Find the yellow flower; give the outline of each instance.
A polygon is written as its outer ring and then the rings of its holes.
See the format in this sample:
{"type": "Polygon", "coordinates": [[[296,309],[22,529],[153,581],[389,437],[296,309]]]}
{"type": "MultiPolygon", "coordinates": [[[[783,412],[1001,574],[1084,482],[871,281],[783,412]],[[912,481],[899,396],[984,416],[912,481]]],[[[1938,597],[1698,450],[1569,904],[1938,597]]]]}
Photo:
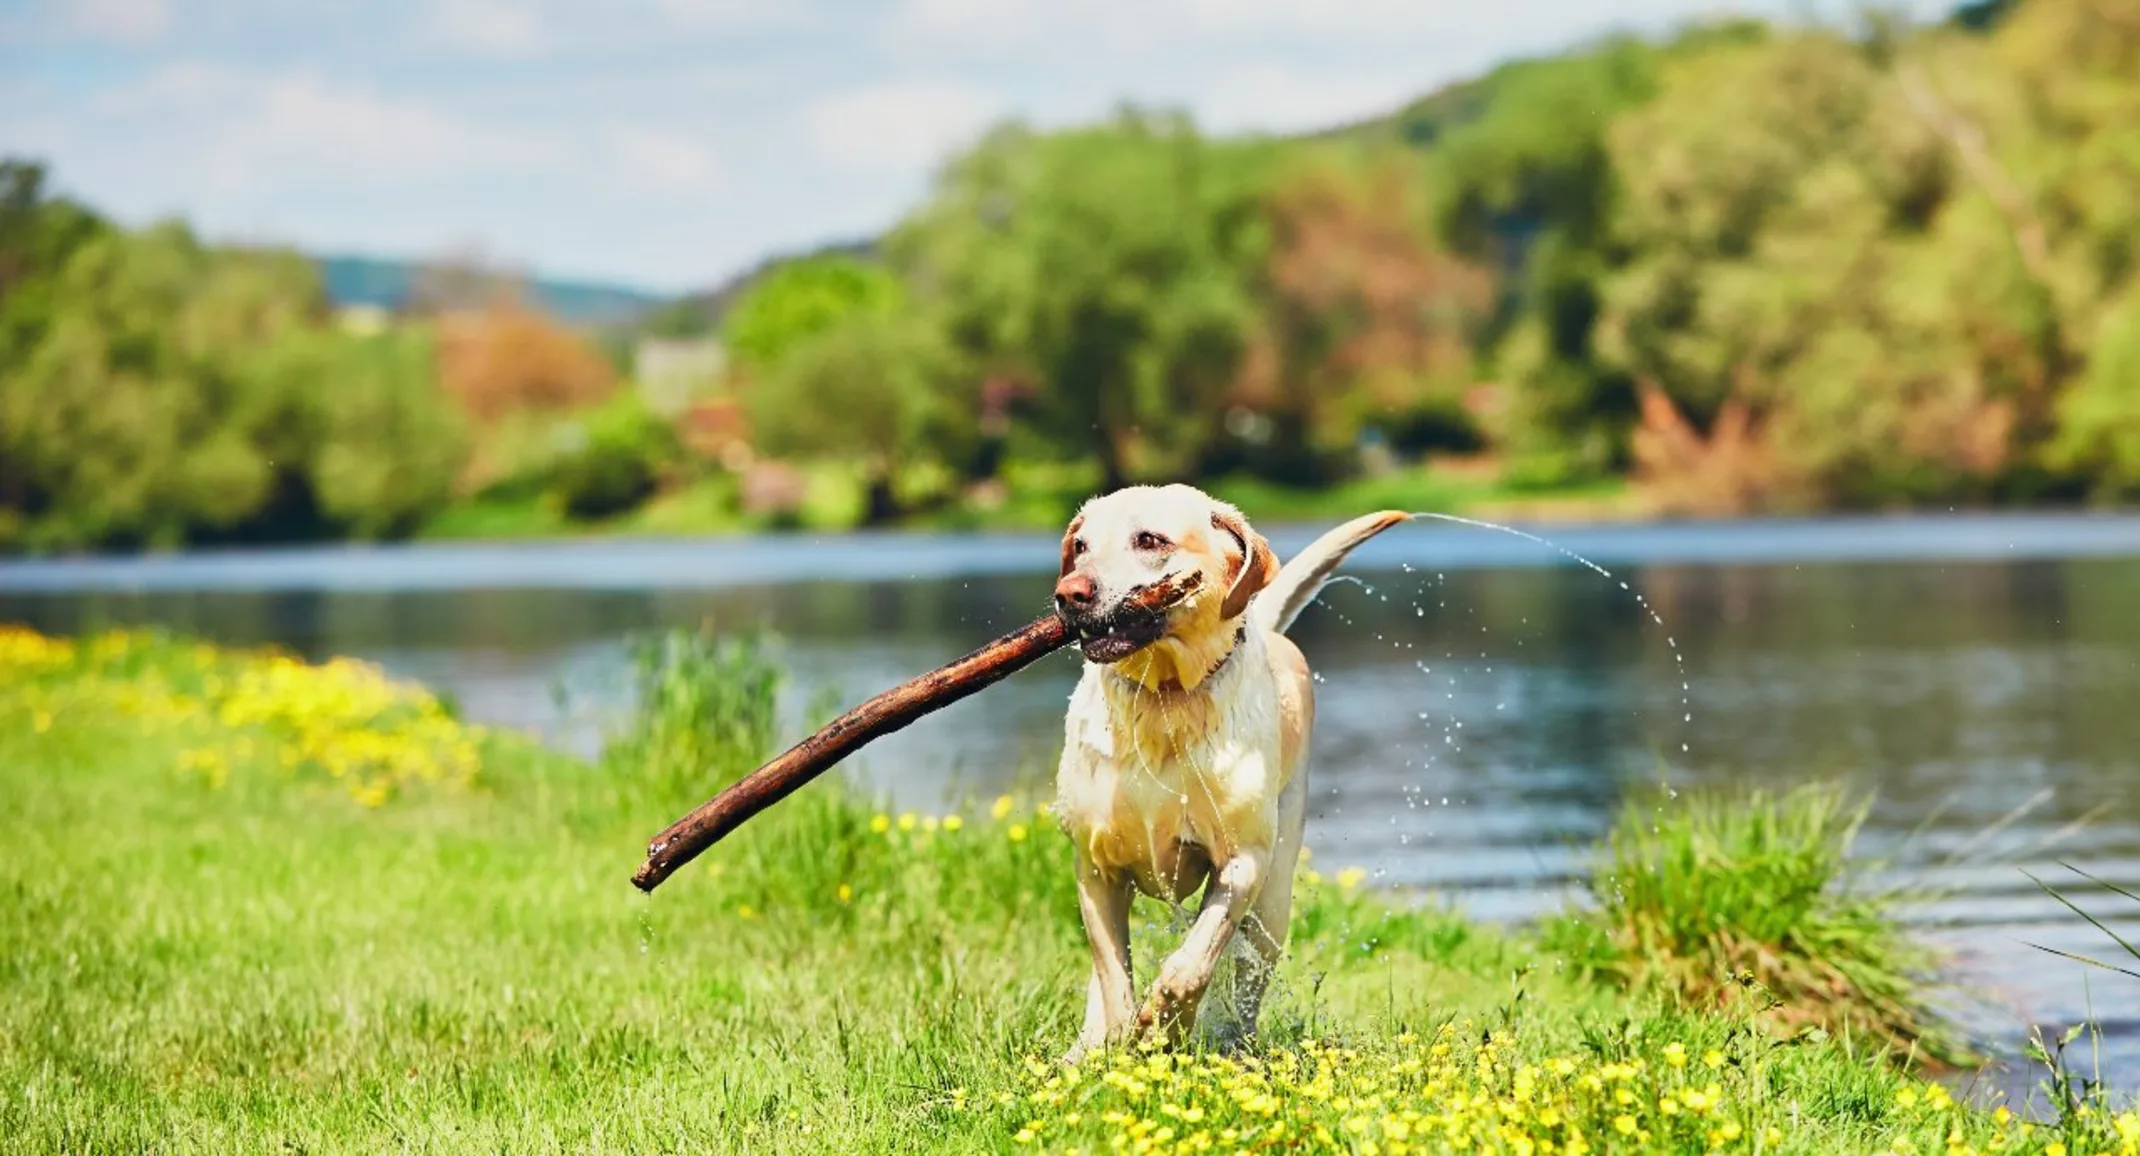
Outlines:
{"type": "Polygon", "coordinates": [[[873,833],[882,834],[890,830],[892,822],[889,816],[884,814],[876,814],[870,822],[870,829],[873,833]]]}
{"type": "Polygon", "coordinates": [[[2044,1151],[2046,1156],[2067,1156],[2068,1151],[2065,1143],[2054,1141],[2047,1145],[2044,1151]]]}
{"type": "Polygon", "coordinates": [[[1710,1049],[1703,1055],[1703,1064],[1712,1069],[1718,1069],[1724,1066],[1726,1058],[1720,1050],[1710,1049]]]}
{"type": "Polygon", "coordinates": [[[946,832],[958,832],[964,825],[964,819],[959,815],[954,814],[943,817],[942,826],[946,832]]]}
{"type": "Polygon", "coordinates": [[[1354,890],[1362,884],[1367,877],[1367,871],[1363,868],[1356,866],[1351,866],[1340,871],[1337,876],[1337,881],[1340,888],[1347,891],[1354,890]]]}
{"type": "Polygon", "coordinates": [[[1622,1135],[1631,1135],[1637,1130],[1637,1122],[1634,1116],[1627,1114],[1621,1114],[1615,1118],[1613,1122],[1615,1130],[1622,1135]]]}
{"type": "Polygon", "coordinates": [[[851,901],[853,894],[853,890],[850,884],[842,883],[838,886],[836,894],[838,901],[844,904],[851,901]]]}
{"type": "Polygon", "coordinates": [[[1687,1056],[1684,1044],[1675,1041],[1667,1045],[1664,1050],[1664,1056],[1667,1063],[1675,1069],[1683,1068],[1686,1064],[1687,1056]]]}
{"type": "Polygon", "coordinates": [[[1022,824],[1014,824],[1007,830],[1007,836],[1011,842],[1022,842],[1027,838],[1029,833],[1027,827],[1022,824]]]}
{"type": "Polygon", "coordinates": [[[991,817],[995,820],[1000,822],[1009,815],[1016,805],[1011,795],[1006,794],[998,797],[991,808],[991,817]]]}
{"type": "Polygon", "coordinates": [[[901,813],[896,823],[901,832],[911,832],[917,827],[918,817],[912,812],[901,813]]]}

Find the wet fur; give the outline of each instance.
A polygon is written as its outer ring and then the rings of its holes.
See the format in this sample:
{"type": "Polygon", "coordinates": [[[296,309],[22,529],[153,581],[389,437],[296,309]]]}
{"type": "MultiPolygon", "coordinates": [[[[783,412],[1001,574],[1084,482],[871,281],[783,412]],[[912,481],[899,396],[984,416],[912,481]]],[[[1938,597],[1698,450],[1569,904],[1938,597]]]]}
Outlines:
{"type": "Polygon", "coordinates": [[[1188,486],[1129,488],[1089,502],[1065,532],[1057,604],[1083,638],[1089,660],[1069,705],[1055,814],[1076,847],[1079,901],[1093,958],[1085,1022],[1071,1055],[1157,1031],[1176,1041],[1189,1030],[1220,959],[1236,933],[1245,934],[1258,965],[1245,969],[1238,987],[1241,1026],[1252,1033],[1269,975],[1283,949],[1306,812],[1306,755],[1314,717],[1312,678],[1303,654],[1282,633],[1352,548],[1407,516],[1393,511],[1360,518],[1325,535],[1283,568],[1238,511],[1188,486]],[[1141,1006],[1132,987],[1127,921],[1133,890],[1181,904],[1201,890],[1204,898],[1181,946],[1163,961],[1141,1006]],[[1193,589],[1167,611],[1156,638],[1123,657],[1112,657],[1127,641],[1108,638],[1121,600],[1159,581],[1193,589]]]}

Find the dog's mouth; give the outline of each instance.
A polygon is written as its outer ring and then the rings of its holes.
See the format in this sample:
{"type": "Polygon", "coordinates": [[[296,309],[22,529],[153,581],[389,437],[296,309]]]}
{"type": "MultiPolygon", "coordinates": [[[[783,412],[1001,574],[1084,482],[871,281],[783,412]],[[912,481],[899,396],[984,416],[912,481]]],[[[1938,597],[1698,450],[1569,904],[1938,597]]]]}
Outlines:
{"type": "Polygon", "coordinates": [[[1165,616],[1163,612],[1136,612],[1124,613],[1119,611],[1099,620],[1074,623],[1080,650],[1088,661],[1105,664],[1119,662],[1161,638],[1165,631],[1165,616]]]}

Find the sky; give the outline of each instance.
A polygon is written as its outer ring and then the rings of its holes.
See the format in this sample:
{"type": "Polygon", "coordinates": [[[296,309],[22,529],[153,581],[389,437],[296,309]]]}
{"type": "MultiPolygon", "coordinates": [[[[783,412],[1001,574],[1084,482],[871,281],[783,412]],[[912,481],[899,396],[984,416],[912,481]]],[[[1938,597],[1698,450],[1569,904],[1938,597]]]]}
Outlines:
{"type": "MultiPolygon", "coordinates": [[[[1361,119],[1512,57],[1550,52],[1616,28],[1655,32],[1723,9],[1709,0],[847,0],[0,0],[0,152],[45,159],[57,186],[130,224],[179,215],[214,239],[295,244],[309,251],[411,257],[470,252],[523,269],[671,292],[710,286],[770,255],[877,233],[926,196],[935,167],[991,124],[1010,116],[1047,127],[1097,119],[1124,102],[1185,109],[1211,132],[1290,132],[1361,119]]],[[[1781,17],[1848,10],[1839,0],[1737,0],[1732,10],[1781,17]]],[[[1920,17],[1944,11],[1945,0],[1905,0],[1920,17]]]]}

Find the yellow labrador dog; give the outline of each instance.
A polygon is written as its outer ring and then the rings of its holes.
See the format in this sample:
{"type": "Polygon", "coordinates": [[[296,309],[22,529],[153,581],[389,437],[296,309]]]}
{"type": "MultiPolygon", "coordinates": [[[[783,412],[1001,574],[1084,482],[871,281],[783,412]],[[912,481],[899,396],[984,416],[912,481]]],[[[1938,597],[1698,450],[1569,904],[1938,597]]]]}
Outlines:
{"type": "Polygon", "coordinates": [[[1093,960],[1084,1027],[1069,1056],[1157,1031],[1181,1040],[1236,930],[1245,934],[1260,965],[1244,969],[1239,986],[1241,1028],[1253,1033],[1264,989],[1284,944],[1306,810],[1306,758],[1314,710],[1311,673],[1301,652],[1283,633],[1351,550],[1409,515],[1391,510],[1358,518],[1328,533],[1284,566],[1236,509],[1186,485],[1127,488],[1086,503],[1063,535],[1056,607],[1075,631],[1087,665],[1068,708],[1055,811],[1076,849],[1078,895],[1093,960]],[[1128,926],[1133,888],[1175,905],[1202,889],[1201,905],[1181,946],[1163,962],[1141,1009],[1133,991],[1128,926]],[[1129,600],[1155,586],[1179,593],[1157,611],[1140,609],[1129,600]]]}

